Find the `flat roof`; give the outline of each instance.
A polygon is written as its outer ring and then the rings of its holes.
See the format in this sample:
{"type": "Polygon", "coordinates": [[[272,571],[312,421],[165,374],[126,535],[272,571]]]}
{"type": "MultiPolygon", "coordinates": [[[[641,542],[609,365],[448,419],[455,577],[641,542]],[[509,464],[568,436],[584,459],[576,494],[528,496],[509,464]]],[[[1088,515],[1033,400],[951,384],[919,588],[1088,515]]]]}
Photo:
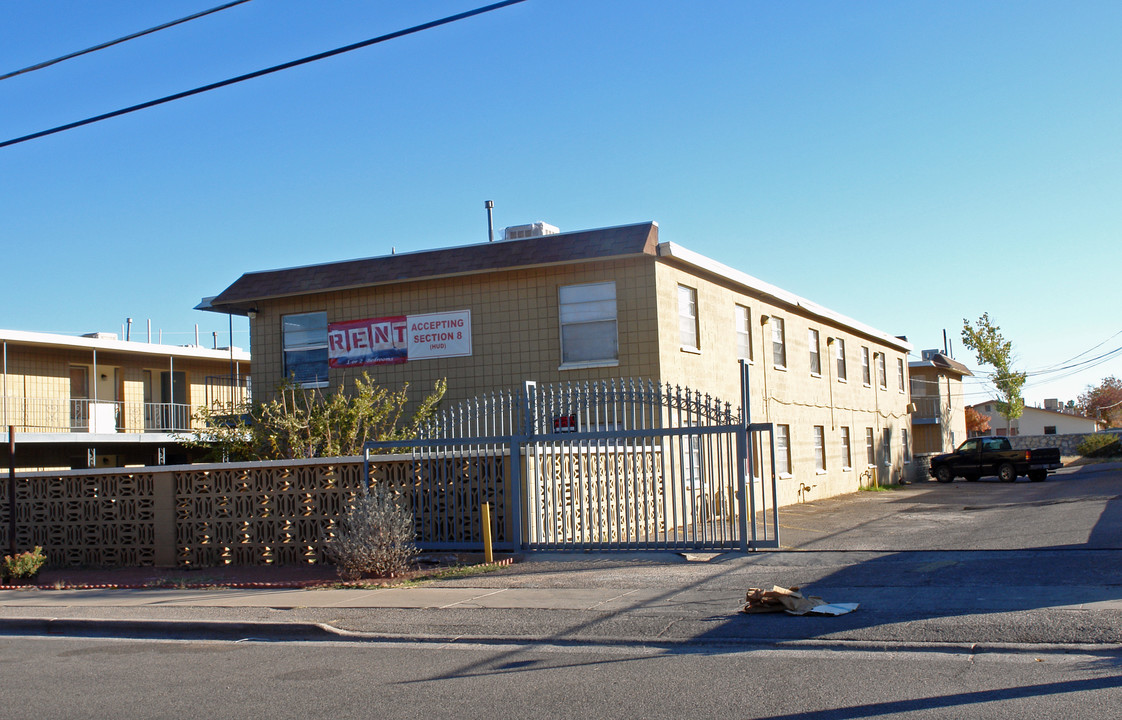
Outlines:
{"type": "Polygon", "coordinates": [[[210,349],[199,346],[181,346],[103,338],[95,338],[36,332],[0,329],[0,342],[5,342],[29,346],[52,347],[63,347],[73,349],[83,349],[152,356],[229,361],[232,355],[235,360],[242,362],[251,362],[251,353],[239,348],[210,349]]]}

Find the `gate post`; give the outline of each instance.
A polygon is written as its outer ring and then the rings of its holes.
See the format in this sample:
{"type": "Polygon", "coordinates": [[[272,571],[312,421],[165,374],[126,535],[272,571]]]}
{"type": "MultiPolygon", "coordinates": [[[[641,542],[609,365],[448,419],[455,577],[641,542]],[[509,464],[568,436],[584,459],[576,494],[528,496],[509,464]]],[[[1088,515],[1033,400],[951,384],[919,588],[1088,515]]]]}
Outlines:
{"type": "MultiPolygon", "coordinates": [[[[745,360],[741,359],[739,363],[740,368],[741,400],[742,415],[737,432],[737,442],[738,460],[737,464],[739,495],[739,528],[741,549],[746,552],[750,549],[748,540],[749,506],[754,507],[754,502],[749,503],[749,491],[754,492],[754,488],[750,488],[751,456],[751,437],[748,431],[750,424],[749,368],[745,360]]],[[[754,516],[751,520],[754,530],[754,516]]]]}

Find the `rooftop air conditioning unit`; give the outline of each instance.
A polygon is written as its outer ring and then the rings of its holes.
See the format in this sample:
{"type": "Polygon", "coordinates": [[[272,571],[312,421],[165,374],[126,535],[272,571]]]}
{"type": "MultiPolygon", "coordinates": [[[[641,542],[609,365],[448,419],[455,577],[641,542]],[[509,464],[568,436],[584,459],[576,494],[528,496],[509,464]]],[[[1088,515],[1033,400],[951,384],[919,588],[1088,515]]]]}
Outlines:
{"type": "Polygon", "coordinates": [[[921,357],[923,361],[929,361],[933,360],[935,356],[942,354],[938,349],[930,349],[921,351],[921,357]]]}
{"type": "Polygon", "coordinates": [[[561,233],[559,228],[544,222],[533,223],[508,227],[504,229],[503,241],[506,241],[557,234],[561,233]]]}

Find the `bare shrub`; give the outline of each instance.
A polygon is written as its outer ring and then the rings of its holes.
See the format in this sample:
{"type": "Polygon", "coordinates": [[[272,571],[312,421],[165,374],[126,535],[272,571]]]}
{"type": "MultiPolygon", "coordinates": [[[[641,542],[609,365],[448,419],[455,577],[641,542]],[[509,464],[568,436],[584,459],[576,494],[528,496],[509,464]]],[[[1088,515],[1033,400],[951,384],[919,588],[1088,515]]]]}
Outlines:
{"type": "Polygon", "coordinates": [[[335,538],[325,544],[325,552],[335,565],[340,576],[347,581],[369,576],[388,576],[401,573],[410,569],[419,552],[414,543],[414,520],[412,514],[397,504],[394,493],[383,485],[375,484],[367,495],[358,497],[352,510],[339,523],[335,538]]]}

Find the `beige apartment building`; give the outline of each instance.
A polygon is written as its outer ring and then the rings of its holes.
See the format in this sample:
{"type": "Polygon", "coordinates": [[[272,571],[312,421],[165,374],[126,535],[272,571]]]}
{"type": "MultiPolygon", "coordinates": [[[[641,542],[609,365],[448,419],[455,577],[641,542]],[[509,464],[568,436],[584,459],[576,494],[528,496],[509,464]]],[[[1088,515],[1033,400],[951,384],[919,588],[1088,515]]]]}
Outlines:
{"type": "Polygon", "coordinates": [[[195,415],[203,405],[233,412],[245,406],[250,372],[250,354],[237,348],[212,349],[119,340],[116,334],[97,333],[81,337],[0,329],[3,368],[0,377],[0,436],[4,442],[0,454],[4,468],[9,465],[9,428],[14,429],[18,470],[50,470],[183,463],[191,457],[178,436],[198,426],[195,415]]]}
{"type": "Polygon", "coordinates": [[[613,378],[639,378],[685,386],[724,399],[736,409],[740,404],[739,360],[749,362],[751,421],[774,424],[780,504],[850,492],[876,477],[881,483],[902,479],[911,458],[907,342],[660,238],[656,222],[617,227],[552,234],[548,225],[509,229],[504,241],[246,274],[199,308],[250,317],[256,393],[270,393],[286,377],[306,387],[332,391],[364,372],[388,388],[409,383],[413,398],[419,397],[443,377],[448,380],[448,403],[533,381],[541,383],[579,382],[613,378]]]}

